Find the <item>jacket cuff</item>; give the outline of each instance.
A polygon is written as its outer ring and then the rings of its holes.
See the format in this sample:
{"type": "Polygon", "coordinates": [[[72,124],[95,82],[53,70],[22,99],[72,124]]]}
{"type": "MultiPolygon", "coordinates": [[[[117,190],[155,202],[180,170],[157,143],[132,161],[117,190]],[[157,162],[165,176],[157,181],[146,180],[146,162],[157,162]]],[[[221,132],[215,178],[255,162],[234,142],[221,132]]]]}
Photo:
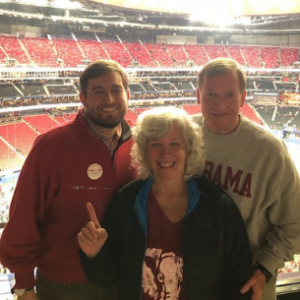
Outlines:
{"type": "Polygon", "coordinates": [[[284,266],[284,261],[282,260],[280,260],[276,257],[272,257],[272,256],[262,253],[256,257],[255,261],[262,265],[266,269],[270,272],[272,276],[277,276],[278,272],[278,269],[284,266]]]}
{"type": "Polygon", "coordinates": [[[35,285],[35,279],[33,273],[33,271],[29,272],[19,273],[15,273],[15,278],[16,284],[15,282],[14,288],[21,289],[34,287],[35,285]]]}

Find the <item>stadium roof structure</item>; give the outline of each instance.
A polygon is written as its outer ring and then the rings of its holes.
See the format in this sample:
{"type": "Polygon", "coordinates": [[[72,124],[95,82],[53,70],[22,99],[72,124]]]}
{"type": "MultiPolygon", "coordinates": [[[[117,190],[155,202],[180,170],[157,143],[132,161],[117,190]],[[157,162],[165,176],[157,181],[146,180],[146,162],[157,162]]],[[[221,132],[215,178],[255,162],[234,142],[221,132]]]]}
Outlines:
{"type": "Polygon", "coordinates": [[[168,0],[161,1],[157,0],[74,0],[70,1],[80,3],[83,7],[99,11],[102,17],[113,18],[127,22],[138,22],[145,25],[150,24],[154,24],[163,28],[164,25],[188,27],[202,27],[202,30],[212,30],[217,27],[221,27],[224,30],[241,30],[251,31],[259,33],[263,30],[275,30],[279,29],[298,30],[300,26],[300,1],[292,0],[212,0],[208,1],[204,0],[186,0],[182,1],[168,0]]]}
{"type": "Polygon", "coordinates": [[[300,5],[298,0],[215,0],[205,1],[183,0],[179,1],[171,0],[160,1],[156,0],[65,0],[0,0],[0,14],[7,16],[45,20],[49,22],[61,22],[74,24],[93,25],[99,25],[104,27],[118,27],[142,29],[187,32],[224,32],[242,34],[298,34],[300,30],[300,5]]]}

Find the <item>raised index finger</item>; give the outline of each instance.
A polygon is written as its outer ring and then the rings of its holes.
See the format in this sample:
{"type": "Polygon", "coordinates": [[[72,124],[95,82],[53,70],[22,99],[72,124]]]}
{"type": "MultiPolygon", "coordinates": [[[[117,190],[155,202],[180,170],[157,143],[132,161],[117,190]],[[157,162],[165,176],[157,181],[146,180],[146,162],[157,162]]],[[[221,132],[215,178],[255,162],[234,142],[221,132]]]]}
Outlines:
{"type": "Polygon", "coordinates": [[[94,222],[96,228],[101,228],[99,221],[98,222],[97,216],[94,209],[93,205],[89,202],[87,202],[86,205],[90,219],[93,223],[94,222]]]}

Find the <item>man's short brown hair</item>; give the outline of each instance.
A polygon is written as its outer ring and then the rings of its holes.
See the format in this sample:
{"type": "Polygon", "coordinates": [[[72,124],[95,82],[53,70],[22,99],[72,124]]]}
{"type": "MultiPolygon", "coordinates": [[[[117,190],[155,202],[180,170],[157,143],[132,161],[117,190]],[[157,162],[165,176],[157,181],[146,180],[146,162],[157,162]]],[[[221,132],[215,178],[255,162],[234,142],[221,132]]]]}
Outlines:
{"type": "Polygon", "coordinates": [[[116,62],[112,60],[98,60],[94,62],[93,62],[87,66],[87,67],[82,73],[80,77],[80,89],[84,96],[86,96],[87,92],[88,82],[89,79],[94,79],[99,77],[110,72],[118,72],[120,75],[122,79],[123,85],[126,91],[130,90],[129,89],[129,80],[128,75],[124,68],[119,64],[116,62]]]}
{"type": "Polygon", "coordinates": [[[242,67],[234,60],[226,58],[218,58],[216,59],[210,60],[209,62],[205,64],[199,73],[197,82],[199,90],[201,90],[202,84],[203,86],[204,80],[208,77],[212,77],[224,74],[225,73],[232,73],[238,78],[240,91],[243,94],[246,89],[246,75],[242,67]]]}

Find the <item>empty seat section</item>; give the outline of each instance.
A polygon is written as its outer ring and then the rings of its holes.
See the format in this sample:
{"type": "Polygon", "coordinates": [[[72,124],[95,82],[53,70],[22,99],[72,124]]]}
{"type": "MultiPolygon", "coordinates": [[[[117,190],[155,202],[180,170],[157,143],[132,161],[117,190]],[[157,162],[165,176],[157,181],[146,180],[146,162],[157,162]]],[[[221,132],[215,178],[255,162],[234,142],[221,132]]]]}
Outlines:
{"type": "Polygon", "coordinates": [[[186,66],[187,57],[184,51],[184,49],[182,45],[165,45],[165,47],[168,51],[170,55],[173,59],[173,63],[174,67],[178,67],[176,66],[182,67],[186,66]]]}
{"type": "Polygon", "coordinates": [[[272,119],[274,112],[275,108],[274,104],[273,106],[263,105],[254,105],[255,110],[256,110],[263,120],[270,126],[271,126],[273,122],[272,119]]]}
{"type": "Polygon", "coordinates": [[[299,60],[299,49],[297,48],[282,48],[280,49],[281,53],[281,67],[285,67],[292,66],[293,63],[299,60]]]}
{"type": "Polygon", "coordinates": [[[29,64],[30,62],[24,50],[22,49],[17,37],[13,36],[6,36],[0,35],[0,43],[5,52],[8,54],[9,58],[14,59],[19,63],[22,64],[29,64]]]}
{"type": "Polygon", "coordinates": [[[32,146],[34,141],[38,135],[38,132],[36,132],[25,123],[21,122],[22,123],[11,124],[3,126],[0,126],[0,133],[3,138],[13,147],[19,151],[23,156],[27,156],[32,146]]]}
{"type": "Polygon", "coordinates": [[[67,122],[64,118],[63,116],[55,116],[54,118],[57,122],[62,124],[67,122]]]}
{"type": "Polygon", "coordinates": [[[6,83],[0,83],[0,98],[5,97],[17,97],[22,95],[18,92],[18,91],[12,84],[6,83]]]}
{"type": "Polygon", "coordinates": [[[239,64],[243,66],[245,65],[245,61],[240,50],[240,47],[236,45],[226,45],[226,49],[232,59],[236,60],[239,64]]]}
{"type": "Polygon", "coordinates": [[[159,64],[162,67],[173,67],[173,61],[171,57],[167,52],[163,44],[156,44],[148,43],[144,43],[144,45],[147,49],[148,51],[159,64]]]}
{"type": "Polygon", "coordinates": [[[22,42],[30,56],[30,57],[38,66],[43,67],[59,67],[59,65],[56,60],[56,56],[50,41],[46,38],[31,38],[25,37],[27,38],[22,38],[22,42]]]}
{"type": "Polygon", "coordinates": [[[125,117],[126,120],[131,120],[134,124],[136,121],[138,116],[137,113],[136,114],[133,110],[129,109],[128,110],[125,117]]]}
{"type": "Polygon", "coordinates": [[[222,45],[205,45],[203,46],[207,53],[210,59],[220,58],[222,57],[224,58],[228,58],[228,54],[227,53],[222,45]]]}
{"type": "Polygon", "coordinates": [[[191,83],[190,81],[186,80],[179,80],[179,79],[177,80],[173,79],[175,80],[171,80],[171,81],[175,86],[178,90],[193,90],[194,88],[191,83]]]}
{"type": "Polygon", "coordinates": [[[57,53],[59,59],[62,59],[64,68],[65,67],[76,67],[82,63],[83,56],[79,49],[75,40],[66,38],[61,38],[53,37],[52,39],[56,49],[57,53]]]}
{"type": "Polygon", "coordinates": [[[182,106],[185,111],[189,114],[191,115],[200,113],[201,111],[200,105],[184,105],[182,106]]]}
{"type": "Polygon", "coordinates": [[[78,38],[78,42],[84,54],[84,59],[87,59],[93,61],[101,59],[109,59],[109,57],[105,51],[104,50],[101,44],[95,37],[96,36],[89,35],[88,38],[83,35],[78,37],[77,35],[75,36],[78,38]]]}
{"type": "Polygon", "coordinates": [[[127,49],[131,55],[134,60],[139,62],[140,66],[151,67],[155,67],[157,66],[153,58],[147,51],[143,45],[137,42],[123,42],[124,45],[127,49]]]}
{"type": "Polygon", "coordinates": [[[258,117],[254,111],[249,105],[250,104],[245,104],[240,110],[240,114],[246,117],[252,121],[258,124],[262,125],[262,122],[258,117]]]}
{"type": "Polygon", "coordinates": [[[154,85],[153,87],[149,81],[141,81],[140,84],[146,91],[156,91],[154,87],[154,85]]]}
{"type": "Polygon", "coordinates": [[[30,124],[34,129],[40,133],[43,133],[48,131],[52,128],[54,128],[58,126],[58,123],[52,119],[52,118],[47,115],[43,114],[44,115],[40,115],[23,117],[23,121],[24,120],[30,124]]]}
{"type": "Polygon", "coordinates": [[[63,85],[47,85],[47,88],[50,94],[53,95],[73,95],[77,94],[77,92],[72,84],[70,85],[65,85],[61,84],[63,85]]]}
{"type": "Polygon", "coordinates": [[[129,85],[130,91],[134,93],[135,92],[143,92],[145,91],[142,86],[138,83],[130,83],[129,85]]]}
{"type": "Polygon", "coordinates": [[[269,80],[257,79],[255,80],[257,89],[264,90],[275,90],[275,87],[272,81],[269,80]]]}
{"type": "Polygon", "coordinates": [[[0,158],[1,156],[0,165],[0,171],[4,171],[16,168],[20,168],[23,164],[23,160],[16,154],[15,150],[11,149],[7,144],[0,139],[0,158]]]}
{"type": "Polygon", "coordinates": [[[190,60],[194,61],[195,65],[204,65],[209,59],[202,45],[186,45],[184,46],[186,53],[187,53],[190,60]]]}
{"type": "Polygon", "coordinates": [[[246,61],[246,66],[257,68],[261,68],[260,62],[260,58],[258,48],[253,46],[240,46],[240,48],[246,61]]]}
{"type": "Polygon", "coordinates": [[[260,48],[262,61],[264,62],[264,67],[267,68],[278,68],[280,63],[279,60],[279,48],[277,47],[262,47],[260,48]]]}
{"type": "Polygon", "coordinates": [[[127,67],[132,64],[132,60],[130,56],[122,44],[118,41],[115,41],[105,40],[101,42],[105,50],[108,52],[111,59],[116,61],[126,68],[127,67]]]}
{"type": "MultiPolygon", "coordinates": [[[[0,64],[2,64],[6,63],[7,56],[6,55],[3,51],[1,47],[0,49],[0,64]]],[[[3,46],[1,43],[0,46],[3,46]]]]}
{"type": "Polygon", "coordinates": [[[17,84],[17,85],[19,89],[23,94],[25,96],[33,96],[42,95],[46,95],[46,91],[44,89],[43,85],[41,81],[31,81],[27,83],[21,83],[17,84]]]}

